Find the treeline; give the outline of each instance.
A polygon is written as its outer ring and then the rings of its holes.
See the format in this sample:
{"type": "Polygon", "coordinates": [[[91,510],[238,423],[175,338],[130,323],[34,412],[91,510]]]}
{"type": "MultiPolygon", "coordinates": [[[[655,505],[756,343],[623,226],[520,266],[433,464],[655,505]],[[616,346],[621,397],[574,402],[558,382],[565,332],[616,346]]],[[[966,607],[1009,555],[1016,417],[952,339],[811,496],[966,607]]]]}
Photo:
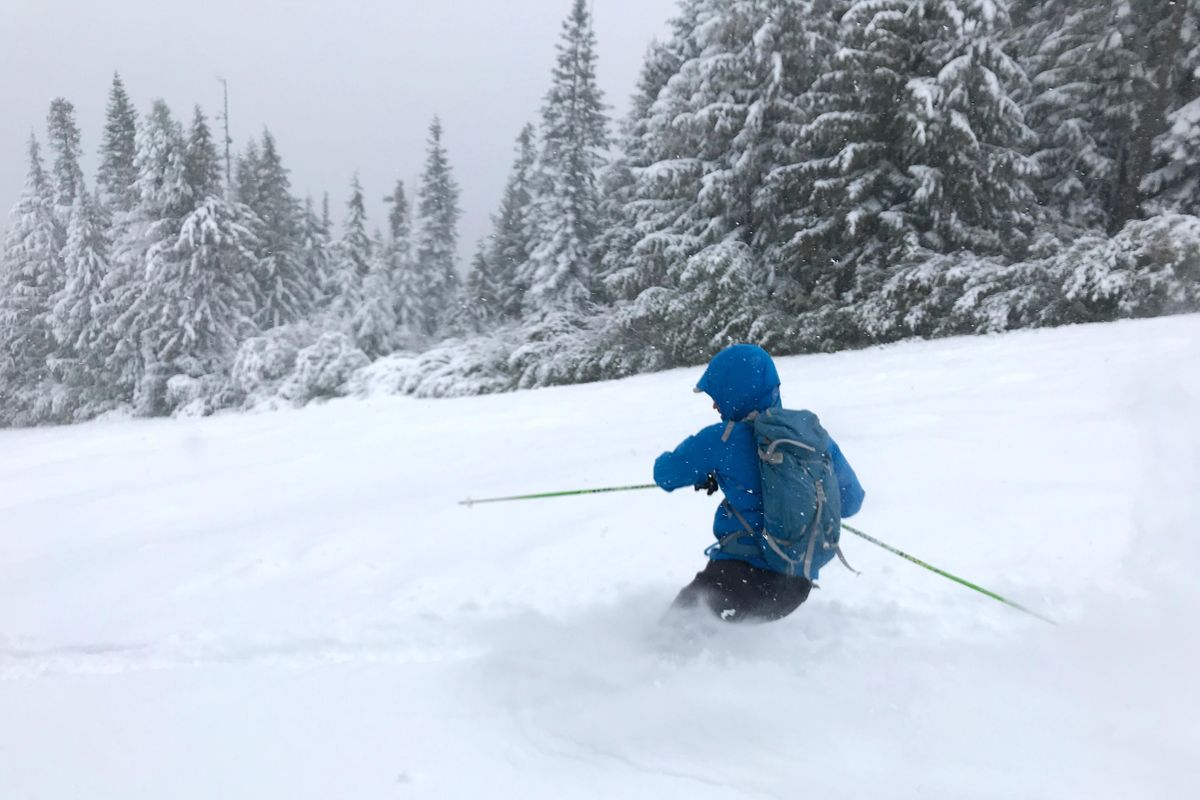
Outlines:
{"type": "Polygon", "coordinates": [[[0,333],[6,346],[0,368],[0,413],[8,424],[72,421],[123,407],[142,415],[162,415],[190,405],[199,411],[243,401],[230,379],[235,368],[245,372],[281,370],[296,401],[334,391],[354,367],[399,347],[419,347],[450,322],[460,282],[454,260],[458,195],[435,118],[429,132],[427,161],[413,214],[401,182],[391,192],[387,234],[368,232],[362,187],[354,178],[340,235],[334,238],[327,197],[320,211],[295,199],[274,138],[268,130],[244,149],[229,177],[203,112],[198,107],[185,128],[161,100],[139,121],[118,74],[112,84],[94,191],[89,189],[80,167],[80,134],[70,102],[60,98],[51,103],[47,127],[51,163],[47,169],[35,137],[29,142],[29,176],[7,233],[0,290],[0,333]],[[296,345],[290,364],[257,364],[263,355],[287,346],[260,340],[263,335],[296,345]]]}
{"type": "Polygon", "coordinates": [[[444,396],[582,381],[700,362],[730,341],[757,341],[779,353],[832,350],[891,340],[1169,313],[1200,309],[1200,148],[1200,0],[682,0],[668,39],[650,47],[629,115],[613,130],[595,80],[596,45],[585,1],[573,0],[538,123],[519,132],[514,163],[488,238],[479,243],[463,282],[456,267],[458,193],[435,120],[414,213],[397,183],[385,234],[369,234],[356,180],[341,231],[335,238],[327,209],[296,201],[270,133],[241,153],[229,186],[202,113],[184,130],[160,102],[140,121],[115,80],[94,191],[88,192],[78,167],[79,134],[66,100],[52,103],[47,134],[53,162],[47,171],[31,142],[29,181],[9,228],[0,275],[0,418],[15,425],[86,418],[116,407],[154,415],[378,390],[444,396]]]}

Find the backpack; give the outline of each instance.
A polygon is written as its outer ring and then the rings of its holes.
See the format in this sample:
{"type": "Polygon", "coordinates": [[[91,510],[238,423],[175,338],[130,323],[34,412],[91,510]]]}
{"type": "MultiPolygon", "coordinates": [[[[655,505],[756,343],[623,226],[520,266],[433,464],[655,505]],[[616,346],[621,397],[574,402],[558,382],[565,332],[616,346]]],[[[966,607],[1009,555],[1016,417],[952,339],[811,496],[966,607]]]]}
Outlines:
{"type": "Polygon", "coordinates": [[[775,408],[748,416],[745,422],[753,425],[758,452],[763,495],[764,530],[756,532],[730,503],[728,508],[755,540],[766,563],[776,571],[813,580],[824,566],[836,555],[849,567],[840,551],[841,513],[840,491],[829,453],[830,437],[812,411],[775,408]]]}

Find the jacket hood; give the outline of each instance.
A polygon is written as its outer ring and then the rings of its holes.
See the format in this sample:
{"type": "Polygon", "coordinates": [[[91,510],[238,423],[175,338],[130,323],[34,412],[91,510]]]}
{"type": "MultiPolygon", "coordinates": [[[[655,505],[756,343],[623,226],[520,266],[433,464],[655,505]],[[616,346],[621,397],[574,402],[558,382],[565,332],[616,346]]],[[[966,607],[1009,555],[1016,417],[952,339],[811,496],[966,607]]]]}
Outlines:
{"type": "Polygon", "coordinates": [[[727,347],[716,355],[711,361],[697,384],[695,391],[706,393],[716,402],[723,421],[740,421],[753,411],[762,411],[779,405],[779,378],[771,356],[761,347],[748,344],[738,344],[727,347]]]}

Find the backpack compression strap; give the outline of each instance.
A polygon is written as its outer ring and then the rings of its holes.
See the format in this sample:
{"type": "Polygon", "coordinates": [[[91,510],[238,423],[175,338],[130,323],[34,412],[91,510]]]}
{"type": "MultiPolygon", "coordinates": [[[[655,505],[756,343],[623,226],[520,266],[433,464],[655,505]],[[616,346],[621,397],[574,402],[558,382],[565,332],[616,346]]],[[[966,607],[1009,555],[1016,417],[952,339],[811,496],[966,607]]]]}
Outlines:
{"type": "MultiPolygon", "coordinates": [[[[763,539],[777,556],[781,558],[789,567],[788,575],[796,575],[796,565],[804,564],[802,576],[811,580],[811,562],[815,545],[816,537],[811,534],[804,561],[791,559],[779,546],[777,540],[764,530],[760,532],[755,530],[729,500],[725,499],[722,503],[726,508],[739,522],[752,538],[761,533],[763,539]]],[[[839,543],[833,548],[839,560],[845,568],[857,575],[861,575],[860,571],[854,569],[845,557],[839,543]]],[[[725,542],[734,538],[741,533],[728,535],[718,542],[718,548],[725,542]]],[[[819,515],[814,518],[814,524],[819,515]]],[[[821,492],[823,497],[823,488],[821,492]]]]}
{"type": "Polygon", "coordinates": [[[815,542],[815,537],[810,537],[810,543],[806,557],[803,561],[792,559],[780,548],[775,538],[764,530],[756,531],[739,511],[726,499],[723,503],[727,509],[740,523],[752,537],[761,536],[775,554],[781,558],[788,566],[788,575],[797,575],[796,570],[797,565],[804,564],[802,575],[811,580],[811,561],[812,553],[815,542]]]}
{"type": "Polygon", "coordinates": [[[797,440],[781,438],[772,440],[766,451],[759,449],[758,453],[761,460],[774,465],[783,464],[783,452],[775,452],[779,445],[784,444],[792,445],[803,449],[815,454],[818,452],[815,448],[803,442],[797,440]]]}

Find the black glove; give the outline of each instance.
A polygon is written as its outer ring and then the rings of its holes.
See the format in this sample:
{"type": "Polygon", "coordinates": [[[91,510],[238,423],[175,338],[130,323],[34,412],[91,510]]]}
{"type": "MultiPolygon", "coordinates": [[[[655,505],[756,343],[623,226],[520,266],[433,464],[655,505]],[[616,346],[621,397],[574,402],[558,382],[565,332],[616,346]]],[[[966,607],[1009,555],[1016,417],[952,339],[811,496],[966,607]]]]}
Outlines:
{"type": "Polygon", "coordinates": [[[704,482],[694,486],[695,491],[706,491],[709,496],[715,493],[719,488],[714,474],[710,473],[704,482]]]}

